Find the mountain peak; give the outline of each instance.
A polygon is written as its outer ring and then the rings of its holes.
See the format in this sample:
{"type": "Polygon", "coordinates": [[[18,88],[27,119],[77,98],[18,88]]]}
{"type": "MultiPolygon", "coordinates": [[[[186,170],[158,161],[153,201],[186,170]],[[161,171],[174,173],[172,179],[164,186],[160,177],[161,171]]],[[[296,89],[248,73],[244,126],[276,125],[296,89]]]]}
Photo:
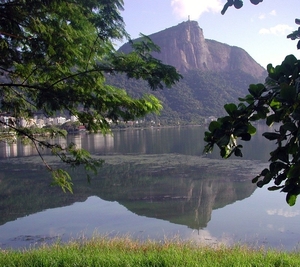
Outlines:
{"type": "MultiPolygon", "coordinates": [[[[234,46],[232,46],[212,40],[205,39],[203,32],[197,21],[192,21],[188,20],[177,25],[150,35],[149,36],[161,49],[161,53],[153,53],[153,56],[159,59],[166,64],[176,67],[178,71],[184,73],[190,70],[215,71],[215,72],[226,71],[232,71],[237,70],[246,72],[256,78],[261,78],[265,73],[265,69],[258,64],[246,51],[241,48],[234,46]]],[[[125,44],[119,49],[124,52],[129,52],[130,48],[129,44],[125,44]]]]}

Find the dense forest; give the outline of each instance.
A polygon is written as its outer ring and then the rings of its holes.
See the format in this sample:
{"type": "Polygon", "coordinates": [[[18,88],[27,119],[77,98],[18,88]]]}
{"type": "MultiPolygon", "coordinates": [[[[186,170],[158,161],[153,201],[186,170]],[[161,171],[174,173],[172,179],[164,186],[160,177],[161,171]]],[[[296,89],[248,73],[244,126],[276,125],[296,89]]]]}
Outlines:
{"type": "Polygon", "coordinates": [[[258,80],[252,76],[242,71],[215,72],[211,71],[189,70],[183,75],[183,79],[170,89],[166,88],[162,90],[151,91],[144,81],[128,79],[125,75],[107,75],[106,82],[111,85],[117,86],[126,90],[131,96],[135,97],[140,96],[146,93],[150,93],[156,96],[163,104],[163,109],[160,115],[148,115],[145,120],[153,120],[162,124],[172,125],[175,124],[202,124],[209,116],[219,116],[224,115],[224,103],[237,102],[239,97],[241,97],[248,93],[248,88],[251,83],[263,82],[263,80],[258,80]]]}

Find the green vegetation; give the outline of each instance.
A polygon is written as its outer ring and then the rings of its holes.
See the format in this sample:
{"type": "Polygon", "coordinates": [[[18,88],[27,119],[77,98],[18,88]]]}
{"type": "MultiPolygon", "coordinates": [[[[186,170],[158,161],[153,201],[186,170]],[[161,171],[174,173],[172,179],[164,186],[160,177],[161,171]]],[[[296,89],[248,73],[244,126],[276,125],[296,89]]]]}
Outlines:
{"type": "MultiPolygon", "coordinates": [[[[75,116],[88,130],[105,133],[110,132],[110,120],[114,122],[121,120],[127,121],[142,117],[150,113],[158,113],[162,107],[161,102],[155,97],[149,93],[137,98],[130,97],[123,88],[114,87],[105,83],[104,72],[112,75],[119,73],[125,74],[128,78],[145,80],[148,86],[153,90],[171,86],[179,80],[181,76],[174,67],[164,64],[150,55],[152,51],[159,52],[159,48],[145,36],[140,43],[132,44],[133,51],[128,54],[117,52],[113,45],[115,41],[129,38],[124,28],[124,23],[120,13],[123,8],[123,0],[74,0],[68,1],[52,0],[35,0],[29,1],[5,0],[0,3],[0,115],[10,117],[9,122],[1,117],[0,125],[11,128],[20,136],[24,136],[32,141],[39,153],[43,148],[47,148],[63,162],[72,166],[83,165],[87,171],[95,172],[102,162],[92,158],[89,152],[77,148],[72,144],[65,146],[41,140],[35,135],[33,130],[20,128],[20,119],[30,120],[35,113],[43,114],[47,118],[59,113],[67,113],[71,116],[75,116]]],[[[53,184],[59,185],[64,190],[72,190],[71,176],[63,169],[56,169],[48,164],[41,156],[46,167],[52,172],[53,184]]],[[[53,132],[53,136],[58,135],[64,136],[64,132],[59,131],[53,132]]]]}
{"type": "MultiPolygon", "coordinates": [[[[212,116],[218,116],[225,115],[223,107],[225,103],[232,102],[237,102],[235,97],[242,97],[247,92],[246,89],[250,83],[261,82],[263,79],[257,79],[250,75],[242,71],[226,71],[216,73],[212,71],[189,70],[184,74],[184,78],[174,85],[171,90],[158,90],[152,93],[163,103],[163,108],[159,115],[151,114],[146,116],[146,120],[158,122],[162,125],[182,125],[187,124],[192,125],[203,124],[205,118],[212,116]]],[[[108,75],[106,81],[110,84],[119,87],[127,88],[127,93],[135,97],[139,97],[149,90],[145,82],[138,80],[128,80],[125,75],[116,75],[114,76],[108,75]]]]}
{"type": "MultiPolygon", "coordinates": [[[[238,144],[236,140],[250,141],[252,137],[256,132],[255,124],[258,122],[265,122],[269,127],[276,123],[279,125],[271,132],[266,132],[262,134],[266,139],[272,142],[276,142],[276,148],[270,152],[269,167],[262,170],[260,174],[253,179],[253,183],[257,183],[258,188],[268,184],[272,181],[275,185],[268,188],[271,191],[280,190],[286,194],[286,202],[291,206],[295,204],[297,196],[300,194],[300,107],[300,60],[293,55],[287,55],[282,64],[274,67],[271,63],[267,67],[268,75],[264,84],[250,84],[248,87],[248,94],[242,98],[239,98],[239,103],[229,103],[224,106],[227,115],[211,123],[204,139],[207,143],[204,152],[211,152],[216,144],[219,148],[222,157],[227,158],[234,154],[236,156],[242,157],[242,145],[238,144]]],[[[299,29],[286,37],[295,40],[300,38],[300,27],[299,29]]],[[[234,1],[228,0],[224,7],[225,11],[234,1]]],[[[300,25],[300,20],[296,18],[295,23],[300,25]]],[[[300,49],[300,40],[296,48],[300,49]]]]}
{"type": "Polygon", "coordinates": [[[183,242],[179,240],[164,241],[157,243],[149,241],[143,243],[127,238],[116,238],[112,239],[97,237],[91,240],[74,241],[64,245],[60,244],[55,244],[51,246],[46,245],[40,248],[21,251],[0,251],[0,265],[7,267],[13,266],[24,267],[37,267],[41,266],[45,267],[72,266],[147,266],[195,266],[208,267],[220,266],[224,267],[241,266],[253,266],[260,267],[277,266],[275,267],[293,266],[298,267],[300,263],[300,254],[295,252],[293,253],[280,252],[273,250],[265,250],[263,249],[255,250],[245,246],[235,246],[230,248],[222,245],[212,247],[197,245],[192,242],[183,242]]]}

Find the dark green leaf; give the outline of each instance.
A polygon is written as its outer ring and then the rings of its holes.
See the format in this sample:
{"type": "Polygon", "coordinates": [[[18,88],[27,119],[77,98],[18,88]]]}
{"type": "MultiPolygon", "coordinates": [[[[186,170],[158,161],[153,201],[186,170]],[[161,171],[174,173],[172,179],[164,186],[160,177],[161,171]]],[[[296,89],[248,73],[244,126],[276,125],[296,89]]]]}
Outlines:
{"type": "Polygon", "coordinates": [[[288,131],[293,132],[297,130],[299,128],[295,125],[296,124],[292,122],[288,122],[284,124],[280,127],[282,128],[286,131],[288,131]]]}
{"type": "Polygon", "coordinates": [[[292,178],[299,179],[300,175],[300,164],[298,160],[297,164],[292,165],[289,170],[287,174],[287,175],[289,179],[292,178]]]}
{"type": "Polygon", "coordinates": [[[256,134],[256,128],[252,125],[249,123],[248,126],[248,133],[252,135],[256,134]]]}
{"type": "Polygon", "coordinates": [[[251,139],[251,135],[249,133],[245,133],[240,135],[241,139],[241,140],[246,141],[250,141],[251,139]]]}
{"type": "Polygon", "coordinates": [[[250,85],[248,90],[253,97],[256,98],[260,97],[261,95],[265,90],[265,86],[262,84],[252,84],[250,85]]]}
{"type": "Polygon", "coordinates": [[[216,121],[212,121],[209,125],[209,128],[208,128],[210,132],[212,132],[216,129],[220,128],[221,126],[221,124],[220,123],[216,121]]]}
{"type": "Polygon", "coordinates": [[[269,173],[269,169],[265,168],[261,173],[261,176],[264,176],[268,174],[269,173]]]}
{"type": "Polygon", "coordinates": [[[282,189],[284,186],[271,186],[273,187],[268,187],[269,192],[270,191],[274,191],[282,189]]]}
{"type": "Polygon", "coordinates": [[[247,102],[249,105],[253,104],[255,99],[254,98],[252,95],[248,95],[244,98],[238,98],[239,101],[247,102]]]}
{"type": "Polygon", "coordinates": [[[222,147],[227,146],[230,141],[230,137],[229,135],[225,135],[222,137],[216,142],[219,147],[222,147]]]}
{"type": "Polygon", "coordinates": [[[248,119],[251,121],[256,121],[261,119],[261,116],[258,114],[252,114],[250,118],[248,119]]]}
{"type": "Polygon", "coordinates": [[[271,173],[269,172],[270,173],[266,174],[262,181],[264,184],[267,184],[272,180],[272,176],[273,177],[271,173]]]}
{"type": "Polygon", "coordinates": [[[289,103],[294,102],[296,99],[296,88],[292,86],[290,86],[286,84],[282,84],[281,86],[280,97],[285,101],[289,103]]]}
{"type": "Polygon", "coordinates": [[[212,140],[212,136],[214,136],[210,133],[212,132],[207,132],[206,130],[204,140],[206,142],[211,142],[212,140]]]}
{"type": "Polygon", "coordinates": [[[237,148],[235,148],[234,152],[235,156],[240,157],[244,156],[243,155],[241,149],[237,148]]]}
{"type": "Polygon", "coordinates": [[[283,173],[281,174],[276,177],[274,182],[276,186],[277,185],[278,186],[279,185],[287,178],[285,173],[283,173]]]}
{"type": "Polygon", "coordinates": [[[273,126],[271,125],[275,122],[276,116],[275,114],[272,114],[268,116],[266,120],[266,124],[269,126],[273,126]]]}
{"type": "Polygon", "coordinates": [[[289,157],[288,153],[287,148],[283,147],[278,149],[278,153],[277,155],[279,160],[280,160],[286,163],[289,163],[289,157]]]}
{"type": "Polygon", "coordinates": [[[258,187],[262,188],[264,185],[263,181],[258,181],[257,184],[258,187]]]}
{"type": "Polygon", "coordinates": [[[252,179],[252,183],[257,183],[258,179],[262,176],[261,175],[257,175],[256,177],[252,179]]]}
{"type": "Polygon", "coordinates": [[[276,174],[282,170],[286,169],[287,167],[288,166],[284,163],[282,162],[278,162],[278,161],[276,162],[272,162],[269,167],[270,168],[270,172],[274,173],[275,174],[276,174]]]}
{"type": "Polygon", "coordinates": [[[281,135],[277,133],[270,132],[266,132],[262,134],[263,136],[269,140],[276,140],[281,137],[281,135]]]}
{"type": "Polygon", "coordinates": [[[220,154],[222,158],[226,158],[227,152],[226,148],[224,147],[223,146],[220,150],[220,154]]]}
{"type": "Polygon", "coordinates": [[[240,124],[242,125],[236,126],[236,128],[234,130],[233,135],[239,137],[243,135],[243,134],[247,134],[248,132],[248,125],[244,124],[240,124]]]}
{"type": "Polygon", "coordinates": [[[288,184],[290,185],[285,185],[283,189],[282,188],[281,192],[286,192],[284,193],[290,192],[295,189],[295,186],[292,184],[288,184]]]}
{"type": "Polygon", "coordinates": [[[237,106],[235,104],[231,103],[232,104],[225,104],[224,107],[227,113],[232,116],[237,109],[237,106]]]}
{"type": "Polygon", "coordinates": [[[284,65],[286,65],[292,68],[294,67],[297,62],[297,58],[293,55],[288,55],[288,57],[287,55],[282,63],[284,65]]]}

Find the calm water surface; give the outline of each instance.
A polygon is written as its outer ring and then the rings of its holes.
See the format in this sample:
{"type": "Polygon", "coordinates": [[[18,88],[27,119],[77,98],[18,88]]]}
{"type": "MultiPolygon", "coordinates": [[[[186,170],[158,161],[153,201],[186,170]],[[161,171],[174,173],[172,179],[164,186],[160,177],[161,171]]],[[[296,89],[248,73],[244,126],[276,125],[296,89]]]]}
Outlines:
{"type": "MultiPolygon", "coordinates": [[[[71,172],[74,182],[74,194],[63,194],[59,188],[49,186],[51,179],[32,147],[18,144],[11,146],[3,144],[0,148],[0,213],[0,248],[21,248],[58,240],[66,241],[72,238],[89,237],[95,234],[111,236],[120,235],[128,235],[142,240],[151,239],[160,240],[177,237],[212,244],[224,243],[225,244],[244,243],[254,246],[262,246],[288,250],[297,249],[300,238],[299,220],[300,212],[299,204],[290,208],[285,202],[285,194],[277,192],[269,192],[265,189],[257,189],[250,181],[265,165],[268,159],[268,151],[273,147],[259,134],[251,144],[245,144],[244,157],[227,160],[220,159],[217,152],[208,156],[202,154],[204,127],[181,127],[174,128],[116,131],[113,136],[89,135],[85,134],[67,137],[76,145],[88,149],[97,157],[105,159],[105,165],[92,180],[91,184],[87,184],[84,172],[79,169],[71,172]]],[[[45,158],[54,165],[59,163],[45,152],[45,158]]],[[[66,140],[57,140],[63,144],[66,140]]]]}

